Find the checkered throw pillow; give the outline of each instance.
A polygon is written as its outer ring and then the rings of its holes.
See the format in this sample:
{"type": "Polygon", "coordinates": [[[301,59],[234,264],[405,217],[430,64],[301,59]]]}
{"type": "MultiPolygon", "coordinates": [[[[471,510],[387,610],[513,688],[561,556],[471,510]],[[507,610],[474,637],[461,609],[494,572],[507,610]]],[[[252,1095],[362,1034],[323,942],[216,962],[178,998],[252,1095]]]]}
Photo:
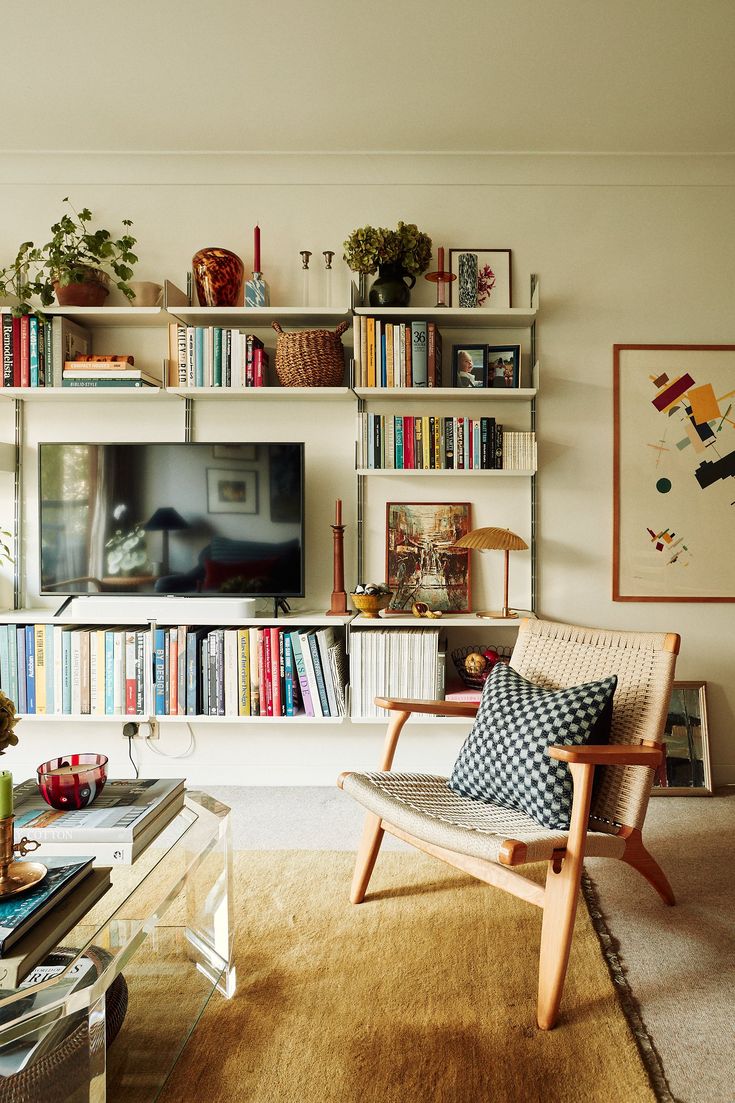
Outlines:
{"type": "Polygon", "coordinates": [[[616,676],[561,690],[550,690],[529,682],[506,664],[497,664],[487,679],[474,725],[455,762],[448,787],[464,796],[522,811],[549,829],[569,829],[573,791],[572,777],[567,764],[550,758],[545,749],[552,744],[575,746],[607,742],[609,738],[613,696],[617,683],[616,676]]]}

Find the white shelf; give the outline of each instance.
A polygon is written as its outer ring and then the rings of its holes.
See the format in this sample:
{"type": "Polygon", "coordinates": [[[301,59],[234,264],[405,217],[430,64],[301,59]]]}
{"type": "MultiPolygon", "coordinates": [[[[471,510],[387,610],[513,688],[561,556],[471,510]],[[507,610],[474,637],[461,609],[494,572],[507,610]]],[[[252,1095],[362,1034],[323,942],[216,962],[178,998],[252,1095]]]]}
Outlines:
{"type": "Polygon", "coordinates": [[[535,617],[530,611],[520,610],[520,616],[516,618],[492,618],[480,617],[475,614],[445,614],[439,618],[414,617],[413,615],[398,613],[372,618],[360,614],[351,621],[351,629],[380,629],[393,627],[430,628],[444,627],[449,628],[470,627],[479,629],[487,627],[517,628],[523,616],[535,617]]]}
{"type": "MultiPolygon", "coordinates": [[[[52,307],[42,308],[40,312],[49,317],[60,316],[68,318],[87,328],[124,327],[136,328],[141,327],[153,327],[162,328],[177,320],[174,316],[161,307],[137,307],[120,305],[105,307],[52,307]]],[[[2,313],[11,313],[11,308],[3,308],[2,313]]]]}
{"type": "Polygon", "coordinates": [[[178,716],[165,716],[161,715],[149,718],[160,724],[184,723],[195,724],[206,724],[210,723],[223,724],[256,724],[263,723],[272,725],[281,723],[289,725],[328,725],[333,726],[343,724],[345,717],[314,717],[303,715],[299,715],[291,717],[283,716],[214,716],[210,715],[178,716]]]}
{"type": "Polygon", "coordinates": [[[107,401],[113,398],[117,402],[121,400],[130,400],[137,401],[144,400],[169,399],[169,393],[162,387],[145,386],[138,388],[121,387],[117,388],[104,388],[86,387],[79,388],[63,387],[0,387],[0,398],[19,399],[26,401],[56,401],[65,400],[69,401],[86,400],[107,401]]]}
{"type": "Polygon", "coordinates": [[[143,723],[149,720],[148,715],[102,714],[67,714],[45,713],[23,713],[17,715],[25,721],[34,722],[78,722],[111,723],[123,724],[130,722],[143,723]]]}
{"type": "Polygon", "coordinates": [[[182,307],[169,306],[169,312],[173,320],[189,326],[210,326],[240,328],[269,328],[275,320],[284,327],[313,328],[336,327],[341,321],[350,320],[350,313],[346,307],[342,310],[326,307],[303,307],[285,306],[253,307],[247,308],[243,306],[225,307],[182,307]]]}
{"type": "Polygon", "coordinates": [[[269,400],[282,401],[293,399],[300,401],[352,401],[355,393],[348,387],[289,387],[265,386],[250,388],[210,387],[200,387],[190,388],[182,387],[168,388],[167,393],[183,398],[191,398],[197,400],[229,400],[258,401],[269,400]]]}
{"type": "Polygon", "coordinates": [[[450,307],[444,308],[428,307],[413,307],[373,308],[367,307],[354,310],[356,315],[367,316],[396,321],[434,321],[443,328],[465,328],[469,329],[492,328],[506,329],[515,328],[529,328],[535,321],[538,310],[531,308],[520,308],[494,309],[450,307]]]}
{"type": "Polygon", "coordinates": [[[441,476],[463,477],[467,476],[474,477],[478,476],[485,477],[519,477],[528,478],[534,475],[535,471],[528,469],[520,470],[472,469],[468,470],[462,469],[416,469],[394,468],[358,468],[355,474],[367,476],[386,476],[390,477],[403,476],[428,476],[432,477],[441,476]]]}
{"type": "MultiPolygon", "coordinates": [[[[126,611],[126,598],[116,596],[114,600],[120,604],[120,611],[112,610],[106,614],[85,614],[83,609],[71,614],[67,609],[60,617],[55,617],[53,609],[26,609],[0,613],[0,624],[24,624],[95,625],[103,626],[112,625],[147,627],[148,619],[135,611],[126,611]]],[[[344,625],[352,621],[354,613],[332,617],[322,613],[307,612],[303,613],[294,612],[288,615],[228,619],[221,621],[223,626],[242,627],[246,626],[261,627],[274,626],[290,628],[344,625]]],[[[188,626],[218,624],[219,617],[211,611],[207,614],[207,598],[193,598],[191,603],[197,606],[184,619],[188,626]]],[[[149,618],[162,626],[182,624],[183,618],[149,618]]]]}
{"type": "Polygon", "coordinates": [[[354,392],[357,397],[363,399],[389,400],[395,398],[408,399],[417,401],[432,400],[471,400],[473,404],[478,400],[485,402],[532,401],[537,395],[537,388],[512,388],[508,389],[492,388],[414,387],[407,388],[371,387],[355,387],[354,392]]]}

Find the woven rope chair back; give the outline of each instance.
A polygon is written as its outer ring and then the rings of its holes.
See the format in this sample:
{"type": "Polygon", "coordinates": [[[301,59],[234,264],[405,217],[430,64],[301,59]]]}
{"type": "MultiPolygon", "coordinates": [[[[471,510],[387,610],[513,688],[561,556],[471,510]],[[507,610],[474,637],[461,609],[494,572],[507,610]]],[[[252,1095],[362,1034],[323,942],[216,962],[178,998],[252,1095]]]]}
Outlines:
{"type": "MultiPolygon", "coordinates": [[[[671,693],[676,656],[665,648],[666,634],[599,630],[540,620],[527,620],[522,623],[510,661],[513,668],[528,680],[551,689],[567,688],[615,674],[618,680],[613,702],[611,743],[637,743],[642,740],[661,742],[671,693]]],[[[614,833],[618,826],[641,828],[645,817],[654,771],[644,767],[612,766],[600,771],[602,779],[596,784],[589,824],[593,829],[614,833]]]]}

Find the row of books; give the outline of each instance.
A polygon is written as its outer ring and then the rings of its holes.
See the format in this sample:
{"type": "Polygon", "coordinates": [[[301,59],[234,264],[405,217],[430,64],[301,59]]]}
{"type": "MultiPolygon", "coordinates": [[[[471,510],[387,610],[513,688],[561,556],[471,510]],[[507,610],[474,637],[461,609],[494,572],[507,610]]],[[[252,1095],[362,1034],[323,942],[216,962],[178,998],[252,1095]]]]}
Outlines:
{"type": "Polygon", "coordinates": [[[181,626],[169,629],[156,627],[154,654],[154,708],[157,715],[272,716],[292,717],[301,714],[317,717],[345,716],[345,668],[342,644],[331,627],[317,630],[290,630],[276,627],[254,628],[196,628],[181,626]]]}
{"type": "Polygon", "coordinates": [[[354,319],[354,386],[364,388],[385,387],[390,388],[437,387],[442,385],[442,340],[435,322],[416,321],[403,323],[389,323],[373,317],[356,315],[354,319]]]}
{"type": "Polygon", "coordinates": [[[294,716],[337,717],[345,714],[345,686],[343,649],[332,628],[292,631],[279,628],[196,628],[185,626],[155,629],[154,641],[149,629],[38,624],[32,625],[0,625],[0,687],[15,703],[19,713],[55,715],[135,715],[294,716]]]}
{"type": "Polygon", "coordinates": [[[446,651],[440,648],[440,629],[383,630],[359,631],[352,633],[350,647],[350,670],[352,691],[351,714],[356,718],[387,716],[387,711],[375,705],[374,698],[378,696],[436,700],[444,697],[446,651]]]}
{"type": "Polygon", "coordinates": [[[0,385],[4,387],[29,387],[62,386],[65,361],[75,360],[77,356],[87,356],[91,351],[91,339],[87,330],[68,319],[58,316],[43,321],[34,315],[13,316],[9,313],[2,313],[2,374],[0,385]]]}
{"type": "Polygon", "coordinates": [[[169,327],[169,364],[168,385],[174,387],[215,387],[239,389],[266,386],[269,358],[262,341],[254,335],[245,333],[236,328],[189,326],[172,323],[169,327]]]}
{"type": "Polygon", "coordinates": [[[160,386],[160,380],[146,372],[135,367],[133,356],[91,356],[65,362],[62,374],[62,386],[66,388],[138,388],[150,386],[156,387],[160,386]]]}
{"type": "Polygon", "coordinates": [[[536,470],[536,433],[508,431],[492,417],[472,418],[428,415],[418,416],[397,416],[362,413],[356,466],[363,469],[445,470],[536,470]]]}

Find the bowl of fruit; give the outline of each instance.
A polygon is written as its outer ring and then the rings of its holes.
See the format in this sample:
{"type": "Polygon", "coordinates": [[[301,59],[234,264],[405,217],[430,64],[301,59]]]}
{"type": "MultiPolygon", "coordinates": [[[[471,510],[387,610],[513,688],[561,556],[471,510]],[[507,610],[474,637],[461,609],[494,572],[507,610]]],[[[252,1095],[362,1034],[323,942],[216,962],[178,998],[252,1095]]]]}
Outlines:
{"type": "Polygon", "coordinates": [[[369,583],[365,585],[359,584],[349,596],[355,609],[367,618],[373,619],[378,617],[381,611],[387,608],[393,595],[393,591],[385,584],[369,583]]]}

